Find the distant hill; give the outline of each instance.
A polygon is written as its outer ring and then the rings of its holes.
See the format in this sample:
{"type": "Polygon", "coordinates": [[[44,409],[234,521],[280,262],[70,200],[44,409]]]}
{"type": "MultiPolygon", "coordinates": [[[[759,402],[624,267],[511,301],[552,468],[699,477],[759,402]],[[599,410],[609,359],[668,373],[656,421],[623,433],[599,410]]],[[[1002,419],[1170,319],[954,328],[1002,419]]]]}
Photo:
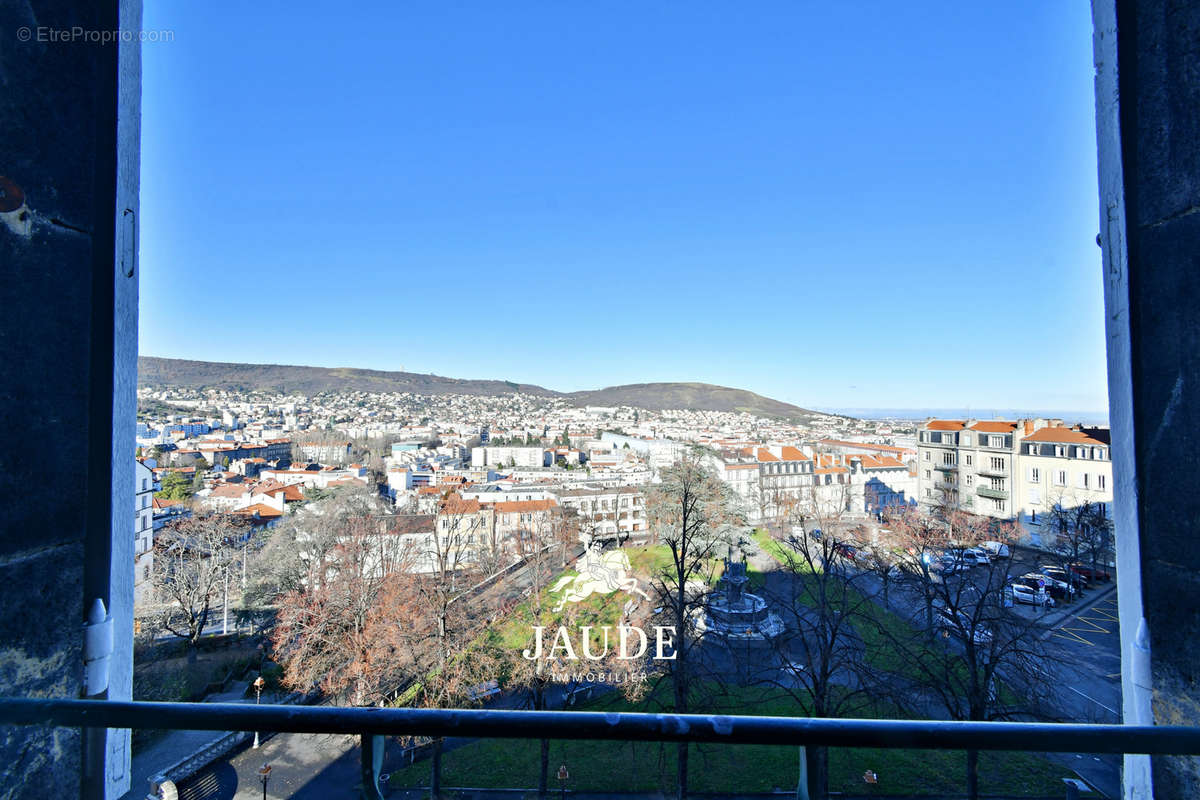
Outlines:
{"type": "Polygon", "coordinates": [[[745,412],[769,417],[803,419],[819,413],[743,390],[701,383],[652,383],[615,386],[597,390],[563,393],[535,385],[498,380],[466,380],[419,373],[378,371],[362,369],[210,362],[139,356],[139,387],[212,388],[243,392],[258,391],[312,395],[325,391],[408,392],[419,394],[453,393],[486,396],[510,394],[514,392],[547,397],[559,397],[576,405],[610,406],[625,405],[651,410],[680,409],[745,412]]]}
{"type": "Polygon", "coordinates": [[[544,396],[556,396],[560,394],[539,386],[496,380],[463,380],[419,373],[378,371],[362,369],[210,362],[139,356],[139,386],[152,387],[215,388],[238,391],[271,391],[312,395],[325,391],[406,392],[421,394],[455,393],[470,395],[498,395],[516,392],[544,396]]]}
{"type": "Polygon", "coordinates": [[[609,406],[627,405],[651,410],[680,409],[744,412],[767,417],[800,418],[813,416],[819,413],[743,390],[703,383],[684,383],[673,382],[635,384],[609,387],[604,389],[571,393],[566,396],[578,405],[609,406]]]}

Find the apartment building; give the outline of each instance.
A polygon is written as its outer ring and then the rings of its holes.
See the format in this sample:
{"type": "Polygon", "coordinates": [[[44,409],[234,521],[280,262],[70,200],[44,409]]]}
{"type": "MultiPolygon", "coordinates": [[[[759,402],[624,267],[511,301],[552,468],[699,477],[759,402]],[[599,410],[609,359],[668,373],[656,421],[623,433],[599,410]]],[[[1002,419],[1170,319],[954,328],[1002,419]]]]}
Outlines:
{"type": "Polygon", "coordinates": [[[1113,488],[1109,429],[1050,425],[1036,429],[1021,441],[1021,469],[1018,480],[1021,509],[1020,522],[1034,543],[1049,543],[1057,531],[1046,529],[1045,524],[1055,507],[1066,509],[1089,505],[1106,518],[1110,518],[1113,488]]]}
{"type": "Polygon", "coordinates": [[[573,509],[578,515],[582,527],[597,538],[614,539],[626,538],[631,535],[644,533],[648,528],[644,493],[632,486],[594,489],[571,489],[555,491],[558,501],[564,509],[573,509]]]}
{"type": "Polygon", "coordinates": [[[754,457],[759,464],[758,491],[753,510],[757,512],[759,520],[775,518],[798,506],[803,506],[812,496],[811,490],[817,479],[814,473],[814,462],[808,455],[794,446],[778,445],[768,445],[744,449],[742,454],[754,457]]]}
{"type": "MultiPolygon", "coordinates": [[[[348,460],[352,445],[351,441],[327,442],[319,442],[308,441],[298,443],[299,455],[305,459],[326,464],[345,464],[348,460]]],[[[289,444],[289,450],[293,448],[289,444]]]]}
{"type": "Polygon", "coordinates": [[[916,473],[899,457],[892,455],[851,454],[842,456],[842,460],[849,463],[853,506],[856,510],[861,502],[862,511],[871,514],[878,514],[901,509],[916,500],[916,473]]]}
{"type": "Polygon", "coordinates": [[[153,505],[154,475],[152,470],[140,461],[135,461],[134,560],[134,604],[139,605],[149,599],[153,565],[154,510],[153,505]]]}
{"type": "Polygon", "coordinates": [[[923,508],[945,506],[1004,520],[1013,518],[1013,494],[1018,440],[1018,422],[997,420],[987,421],[965,420],[929,420],[918,430],[918,501],[923,508]]]}
{"type": "Polygon", "coordinates": [[[559,509],[558,503],[551,498],[541,500],[516,500],[496,502],[492,504],[495,533],[495,538],[515,553],[515,543],[528,539],[532,541],[544,540],[549,538],[552,519],[559,509]]]}
{"type": "Polygon", "coordinates": [[[761,513],[759,509],[760,487],[760,467],[756,457],[744,453],[740,450],[735,451],[725,450],[717,457],[710,459],[712,466],[716,469],[718,477],[730,487],[752,522],[761,521],[761,513]]]}
{"type": "Polygon", "coordinates": [[[829,452],[809,454],[797,447],[784,445],[756,445],[736,450],[726,450],[709,460],[720,479],[729,485],[741,502],[750,522],[757,523],[778,519],[791,511],[807,516],[849,513],[876,513],[904,506],[914,501],[916,478],[909,465],[894,455],[859,452],[829,452]]]}
{"type": "Polygon", "coordinates": [[[1042,541],[1039,519],[1056,507],[1071,508],[1085,503],[1098,504],[1106,511],[1112,500],[1112,478],[1108,428],[1066,427],[1061,419],[983,420],[930,420],[921,425],[918,432],[917,487],[919,504],[926,509],[945,506],[1000,520],[1020,520],[1026,538],[1036,544],[1042,541]]]}
{"type": "Polygon", "coordinates": [[[541,447],[499,446],[488,446],[471,448],[470,461],[472,467],[498,466],[537,467],[549,466],[549,459],[547,451],[541,447]]]}

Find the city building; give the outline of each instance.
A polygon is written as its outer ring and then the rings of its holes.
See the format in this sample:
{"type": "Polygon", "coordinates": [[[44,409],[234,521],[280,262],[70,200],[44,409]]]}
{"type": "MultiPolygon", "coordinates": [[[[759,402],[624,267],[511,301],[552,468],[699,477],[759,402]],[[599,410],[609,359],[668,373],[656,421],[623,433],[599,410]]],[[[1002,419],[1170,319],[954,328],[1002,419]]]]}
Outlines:
{"type": "Polygon", "coordinates": [[[547,451],[541,447],[503,446],[472,447],[470,463],[472,467],[501,466],[538,467],[549,466],[551,462],[547,451]]]}
{"type": "Polygon", "coordinates": [[[1037,429],[1022,439],[1021,444],[1018,497],[1020,501],[1020,521],[1033,543],[1053,546],[1058,533],[1052,519],[1055,509],[1074,509],[1087,506],[1104,519],[1111,519],[1111,506],[1113,499],[1113,480],[1109,429],[1049,425],[1037,429]]]}
{"type": "Polygon", "coordinates": [[[134,554],[134,602],[136,606],[149,599],[151,592],[153,564],[154,520],[153,495],[154,491],[154,475],[152,470],[140,461],[135,460],[135,483],[134,554]]]}
{"type": "Polygon", "coordinates": [[[574,510],[578,516],[581,528],[595,538],[608,539],[623,539],[635,534],[641,534],[648,530],[645,501],[645,495],[638,489],[632,487],[560,489],[555,494],[563,508],[574,510]]]}
{"type": "Polygon", "coordinates": [[[1040,522],[1056,506],[1067,508],[1092,503],[1105,515],[1112,501],[1112,475],[1108,428],[1067,427],[1060,419],[985,420],[929,420],[920,426],[918,433],[918,501],[926,509],[946,507],[1005,521],[1021,521],[1023,538],[1034,544],[1051,545],[1040,522]]]}

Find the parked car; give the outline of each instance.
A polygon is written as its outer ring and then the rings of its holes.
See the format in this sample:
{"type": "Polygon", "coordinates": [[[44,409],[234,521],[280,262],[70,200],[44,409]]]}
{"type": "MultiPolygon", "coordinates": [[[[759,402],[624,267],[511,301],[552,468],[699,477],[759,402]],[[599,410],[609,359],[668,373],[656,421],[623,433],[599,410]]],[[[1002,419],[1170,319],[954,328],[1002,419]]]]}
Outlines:
{"type": "Polygon", "coordinates": [[[968,570],[972,566],[960,558],[950,555],[944,555],[940,560],[931,565],[931,570],[947,574],[968,570]]]}
{"type": "Polygon", "coordinates": [[[983,550],[992,561],[1011,557],[1011,551],[1009,545],[996,541],[988,541],[981,544],[978,549],[983,550]]]}
{"type": "Polygon", "coordinates": [[[858,557],[859,551],[854,545],[841,542],[836,542],[831,546],[834,553],[852,561],[858,557]]]}
{"type": "Polygon", "coordinates": [[[980,563],[988,563],[987,557],[972,550],[968,549],[949,549],[942,555],[941,560],[943,564],[951,564],[955,565],[956,569],[951,571],[973,567],[980,563]]]}
{"type": "Polygon", "coordinates": [[[976,565],[988,565],[992,559],[989,554],[984,549],[977,547],[969,549],[969,552],[973,553],[976,560],[976,565]]]}
{"type": "Polygon", "coordinates": [[[1087,588],[1089,581],[1077,572],[1068,572],[1058,567],[1051,565],[1042,565],[1039,569],[1040,573],[1059,581],[1069,584],[1075,588],[1077,592],[1081,592],[1087,588]]]}
{"type": "Polygon", "coordinates": [[[1111,574],[1100,566],[1092,567],[1078,562],[1074,562],[1068,566],[1072,571],[1089,581],[1108,581],[1112,578],[1111,574]]]}
{"type": "Polygon", "coordinates": [[[1036,589],[1032,588],[1024,583],[1015,582],[1009,585],[1009,590],[1015,602],[1033,605],[1040,606],[1053,601],[1048,595],[1044,588],[1036,589]]]}
{"type": "Polygon", "coordinates": [[[965,638],[966,632],[970,630],[972,639],[975,644],[985,644],[992,641],[993,635],[990,629],[980,624],[973,625],[971,618],[960,610],[953,616],[948,609],[938,609],[935,626],[939,631],[948,632],[954,635],[965,638]],[[958,623],[954,622],[957,615],[958,623]]]}
{"type": "Polygon", "coordinates": [[[990,559],[984,551],[974,548],[950,548],[945,552],[944,556],[951,556],[962,561],[969,566],[989,563],[990,559]]]}
{"type": "Polygon", "coordinates": [[[1075,593],[1075,588],[1067,583],[1040,573],[1032,572],[1024,575],[1018,580],[1034,588],[1044,588],[1054,599],[1070,599],[1075,593]]]}

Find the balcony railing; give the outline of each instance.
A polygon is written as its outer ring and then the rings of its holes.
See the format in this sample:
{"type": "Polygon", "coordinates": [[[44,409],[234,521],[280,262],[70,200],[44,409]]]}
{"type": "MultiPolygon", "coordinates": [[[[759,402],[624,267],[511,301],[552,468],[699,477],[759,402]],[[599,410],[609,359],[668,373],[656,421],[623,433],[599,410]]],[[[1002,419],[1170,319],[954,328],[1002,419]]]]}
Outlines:
{"type": "Polygon", "coordinates": [[[957,472],[958,468],[957,464],[944,464],[936,465],[934,467],[935,470],[947,472],[957,472]]]}
{"type": "Polygon", "coordinates": [[[1006,470],[989,467],[980,467],[977,471],[980,476],[993,477],[1008,478],[1010,474],[1006,470]]]}
{"type": "Polygon", "coordinates": [[[385,735],[400,736],[641,741],[920,749],[1200,755],[1200,728],[1177,726],[882,720],[669,714],[542,711],[345,708],[338,707],[0,698],[0,724],[90,728],[111,728],[351,734],[360,736],[364,797],[379,798],[379,766],[374,762],[385,735]]]}
{"type": "Polygon", "coordinates": [[[983,497],[1005,500],[1009,498],[1009,491],[983,486],[977,487],[977,494],[983,497]]]}

